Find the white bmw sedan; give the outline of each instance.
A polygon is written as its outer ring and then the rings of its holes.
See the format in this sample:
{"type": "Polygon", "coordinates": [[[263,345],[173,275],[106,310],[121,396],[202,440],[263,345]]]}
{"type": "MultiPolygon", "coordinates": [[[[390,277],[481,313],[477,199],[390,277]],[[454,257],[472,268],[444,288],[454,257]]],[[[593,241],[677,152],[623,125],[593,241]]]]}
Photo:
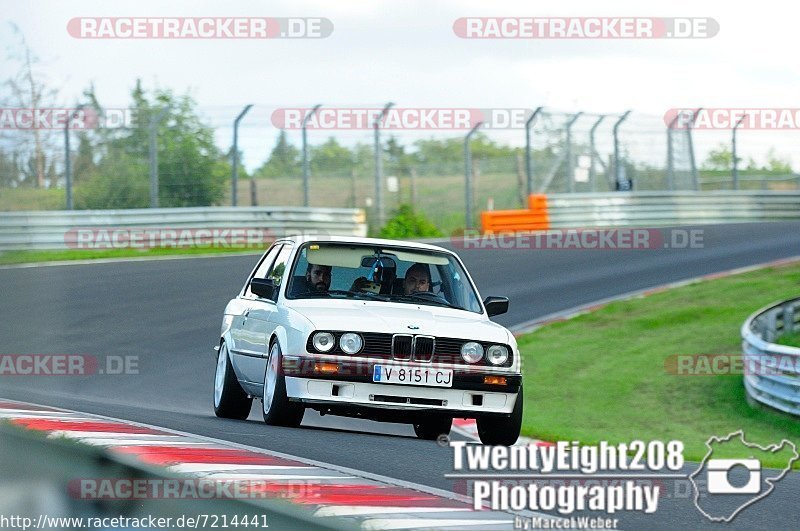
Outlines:
{"type": "Polygon", "coordinates": [[[245,419],[249,414],[253,398],[261,398],[264,422],[272,425],[299,426],[307,407],[328,414],[412,424],[418,437],[429,440],[450,432],[453,418],[475,418],[482,443],[512,445],[519,436],[523,406],[520,355],[514,338],[508,330],[489,319],[508,310],[508,298],[490,296],[483,301],[457,254],[434,245],[367,238],[297,236],[277,240],[260,259],[237,296],[228,303],[223,315],[214,386],[214,410],[218,417],[245,419]]]}

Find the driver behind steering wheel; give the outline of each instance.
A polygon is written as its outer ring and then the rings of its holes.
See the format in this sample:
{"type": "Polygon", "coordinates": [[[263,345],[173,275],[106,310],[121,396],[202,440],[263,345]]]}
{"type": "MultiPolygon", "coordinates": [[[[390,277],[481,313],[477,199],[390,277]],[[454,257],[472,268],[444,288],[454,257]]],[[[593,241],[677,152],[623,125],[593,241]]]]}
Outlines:
{"type": "Polygon", "coordinates": [[[428,293],[431,292],[431,276],[429,266],[423,263],[415,263],[407,269],[403,283],[404,291],[404,295],[411,295],[415,293],[424,292],[428,293]]]}

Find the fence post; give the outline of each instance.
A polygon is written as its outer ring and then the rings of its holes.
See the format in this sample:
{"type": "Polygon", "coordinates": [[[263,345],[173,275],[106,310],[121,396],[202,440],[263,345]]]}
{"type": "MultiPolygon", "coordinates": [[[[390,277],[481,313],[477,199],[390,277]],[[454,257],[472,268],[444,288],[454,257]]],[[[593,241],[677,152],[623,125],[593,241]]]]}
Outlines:
{"type": "Polygon", "coordinates": [[[253,106],[252,104],[248,104],[244,108],[236,118],[235,118],[233,126],[233,138],[232,171],[232,206],[237,206],[238,163],[239,162],[238,145],[238,131],[239,123],[245,115],[253,106]]]}
{"type": "Polygon", "coordinates": [[[580,117],[584,113],[578,112],[566,123],[566,144],[565,148],[566,156],[566,164],[568,187],[568,192],[574,192],[574,166],[572,154],[572,142],[571,129],[574,124],[580,117]]]}
{"type": "Polygon", "coordinates": [[[693,190],[699,190],[699,182],[698,171],[695,158],[692,130],[696,119],[699,113],[704,108],[700,107],[694,112],[690,121],[687,126],[687,137],[692,180],[693,190]]]}
{"type": "Polygon", "coordinates": [[[150,208],[157,208],[159,205],[159,192],[158,159],[156,140],[157,140],[157,127],[170,107],[162,107],[157,114],[151,115],[149,126],[149,149],[150,171],[150,208]]]}
{"type": "Polygon", "coordinates": [[[589,174],[592,193],[597,191],[596,177],[595,162],[596,153],[595,132],[598,127],[604,119],[606,115],[601,115],[592,126],[590,129],[590,163],[589,174]]]}
{"type": "Polygon", "coordinates": [[[527,183],[527,194],[529,195],[533,193],[533,163],[531,149],[531,129],[533,122],[543,109],[543,107],[539,106],[534,111],[525,124],[525,136],[526,140],[525,155],[525,163],[527,183]]]}
{"type": "Polygon", "coordinates": [[[465,210],[466,222],[465,229],[472,229],[472,205],[473,201],[472,192],[472,156],[470,142],[472,136],[484,122],[478,122],[469,132],[466,136],[464,142],[465,174],[465,210]]]}
{"type": "Polygon", "coordinates": [[[412,208],[416,208],[417,198],[417,173],[416,168],[411,167],[410,172],[410,197],[412,208]]]}
{"type": "Polygon", "coordinates": [[[255,181],[253,177],[251,177],[249,181],[250,183],[250,200],[251,206],[256,206],[258,205],[257,198],[257,190],[255,181]]]}
{"type": "Polygon", "coordinates": [[[380,114],[373,122],[374,134],[375,179],[376,212],[377,230],[383,226],[385,214],[385,210],[383,198],[383,180],[382,151],[380,139],[380,121],[384,118],[386,114],[395,103],[389,102],[383,108],[380,114]]]}
{"type": "Polygon", "coordinates": [[[307,140],[307,124],[311,117],[318,111],[322,104],[317,104],[307,113],[303,120],[301,129],[302,139],[303,188],[304,206],[308,208],[310,201],[310,197],[309,174],[310,174],[308,153],[307,140]]]}
{"type": "Polygon", "coordinates": [[[678,112],[668,125],[667,130],[667,186],[670,191],[674,190],[675,183],[674,174],[674,157],[673,136],[672,136],[676,121],[680,117],[680,113],[678,112]]]}
{"type": "Polygon", "coordinates": [[[81,104],[68,116],[65,122],[64,132],[65,150],[65,175],[66,197],[66,206],[67,210],[73,210],[72,170],[71,161],[70,138],[69,131],[70,123],[77,113],[83,109],[84,104],[81,104]]]}
{"type": "Polygon", "coordinates": [[[737,152],[737,130],[743,121],[747,116],[745,113],[736,123],[733,128],[732,133],[732,176],[733,184],[732,184],[734,191],[739,189],[738,159],[737,152]]]}
{"type": "Polygon", "coordinates": [[[620,162],[620,156],[618,132],[620,126],[633,111],[629,110],[622,114],[613,127],[614,159],[614,168],[616,187],[617,191],[629,191],[629,187],[627,179],[624,178],[624,172],[620,162]]]}

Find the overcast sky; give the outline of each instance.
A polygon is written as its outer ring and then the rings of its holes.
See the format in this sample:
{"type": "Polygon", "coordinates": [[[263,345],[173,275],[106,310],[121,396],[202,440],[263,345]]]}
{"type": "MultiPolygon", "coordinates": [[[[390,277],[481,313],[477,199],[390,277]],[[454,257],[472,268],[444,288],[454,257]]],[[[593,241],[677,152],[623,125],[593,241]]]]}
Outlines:
{"type": "MultiPolygon", "coordinates": [[[[771,0],[739,4],[728,1],[565,1],[548,3],[525,1],[389,1],[383,0],[339,1],[128,1],[0,0],[5,20],[0,35],[7,46],[15,42],[8,21],[19,26],[65,104],[72,104],[91,82],[105,106],[126,106],[134,79],[183,92],[189,90],[217,125],[231,121],[240,105],[256,103],[250,127],[268,127],[268,114],[257,114],[255,110],[323,102],[329,105],[376,105],[393,100],[400,106],[547,107],[594,112],[620,112],[627,109],[659,116],[672,107],[798,107],[797,6],[791,2],[771,0]],[[453,21],[464,16],[615,16],[714,17],[721,31],[711,39],[594,40],[474,40],[458,38],[453,31],[453,21]],[[93,40],[72,38],[65,27],[72,17],[155,16],[326,17],[334,23],[333,34],[326,39],[214,40],[93,40]]],[[[274,131],[242,136],[244,149],[265,151],[266,137],[273,138],[274,131]]],[[[246,152],[250,167],[259,156],[246,152]]]]}

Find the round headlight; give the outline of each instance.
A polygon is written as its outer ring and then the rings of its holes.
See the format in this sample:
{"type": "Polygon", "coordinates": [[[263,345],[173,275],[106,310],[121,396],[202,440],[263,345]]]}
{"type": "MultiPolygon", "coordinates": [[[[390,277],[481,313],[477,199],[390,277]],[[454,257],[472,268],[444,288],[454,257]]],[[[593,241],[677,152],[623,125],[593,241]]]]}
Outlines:
{"type": "Polygon", "coordinates": [[[464,360],[469,363],[476,363],[482,359],[483,355],[483,347],[479,343],[475,342],[466,342],[461,348],[461,355],[464,360]]]}
{"type": "Polygon", "coordinates": [[[497,345],[491,345],[487,350],[487,358],[490,363],[494,365],[501,365],[507,361],[508,357],[508,350],[505,346],[497,345]]]}
{"type": "Polygon", "coordinates": [[[347,354],[354,354],[360,351],[363,345],[363,341],[360,335],[353,333],[346,333],[341,336],[339,343],[340,348],[347,354]]]}
{"type": "Polygon", "coordinates": [[[327,332],[317,332],[313,337],[312,343],[315,349],[321,352],[328,352],[333,348],[335,344],[334,337],[331,333],[327,332]]]}

